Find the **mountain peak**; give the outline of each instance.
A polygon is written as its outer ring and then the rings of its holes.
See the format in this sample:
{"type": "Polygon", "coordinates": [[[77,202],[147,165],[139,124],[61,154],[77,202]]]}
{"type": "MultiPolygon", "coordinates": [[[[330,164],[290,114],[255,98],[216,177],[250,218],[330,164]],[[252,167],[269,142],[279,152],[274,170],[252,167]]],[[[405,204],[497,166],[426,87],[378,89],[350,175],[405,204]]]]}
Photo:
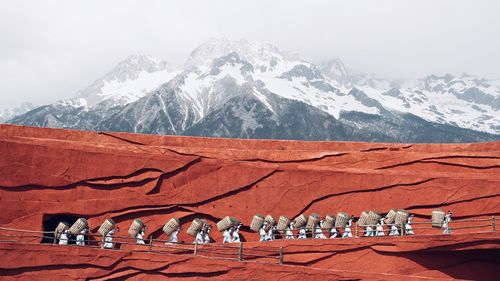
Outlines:
{"type": "Polygon", "coordinates": [[[151,72],[166,70],[171,70],[172,66],[167,62],[155,57],[145,53],[138,52],[129,56],[120,62],[118,64],[113,70],[106,75],[106,78],[115,79],[117,78],[123,80],[134,76],[138,73],[142,71],[151,72]]]}
{"type": "Polygon", "coordinates": [[[207,41],[195,49],[191,54],[186,64],[187,66],[196,65],[206,65],[210,63],[215,59],[233,53],[237,53],[242,59],[247,61],[252,64],[258,64],[265,61],[266,63],[274,58],[285,59],[297,59],[296,55],[293,55],[282,51],[277,47],[269,43],[261,43],[251,42],[245,39],[235,40],[224,38],[212,38],[207,41]]]}
{"type": "Polygon", "coordinates": [[[319,66],[321,71],[324,75],[332,80],[336,81],[339,85],[343,85],[347,84],[349,79],[348,77],[348,73],[343,63],[340,59],[336,58],[332,58],[323,62],[321,62],[319,66]]]}
{"type": "Polygon", "coordinates": [[[88,106],[93,106],[107,99],[112,99],[120,104],[132,102],[143,96],[148,92],[154,89],[173,76],[174,68],[167,62],[142,52],[137,52],[120,61],[110,72],[97,80],[91,85],[79,93],[79,97],[86,100],[88,106]]]}

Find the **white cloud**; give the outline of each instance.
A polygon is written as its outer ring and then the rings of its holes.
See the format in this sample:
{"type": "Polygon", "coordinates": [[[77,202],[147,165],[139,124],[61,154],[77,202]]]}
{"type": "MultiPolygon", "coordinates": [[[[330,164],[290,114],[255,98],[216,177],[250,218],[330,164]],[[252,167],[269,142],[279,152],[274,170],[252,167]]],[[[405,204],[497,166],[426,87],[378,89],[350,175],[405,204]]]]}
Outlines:
{"type": "Polygon", "coordinates": [[[499,78],[500,21],[498,17],[500,1],[421,0],[407,1],[394,0],[388,1],[230,1],[120,1],[16,1],[0,0],[0,107],[15,105],[23,101],[42,103],[73,96],[78,91],[109,70],[119,61],[134,52],[143,51],[177,64],[182,64],[193,49],[210,37],[246,38],[255,41],[269,41],[283,49],[297,52],[315,61],[333,57],[340,57],[350,69],[377,73],[384,76],[401,77],[414,77],[431,73],[468,72],[492,78],[499,78]]]}

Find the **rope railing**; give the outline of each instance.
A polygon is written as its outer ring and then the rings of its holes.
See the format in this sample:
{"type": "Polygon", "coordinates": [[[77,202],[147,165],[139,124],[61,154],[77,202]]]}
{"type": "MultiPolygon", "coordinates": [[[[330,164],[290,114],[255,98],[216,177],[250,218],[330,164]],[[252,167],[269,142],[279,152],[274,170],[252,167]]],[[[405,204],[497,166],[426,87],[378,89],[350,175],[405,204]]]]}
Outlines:
{"type": "MultiPolygon", "coordinates": [[[[82,241],[85,247],[96,248],[103,248],[105,242],[110,242],[114,249],[117,245],[120,249],[124,245],[134,246],[130,251],[146,251],[156,253],[179,254],[192,254],[196,256],[235,260],[241,261],[262,259],[265,260],[278,260],[278,263],[283,263],[284,257],[283,247],[271,249],[263,244],[264,249],[257,246],[243,248],[244,243],[231,243],[227,244],[199,243],[171,242],[167,240],[148,238],[142,239],[145,244],[138,244],[136,239],[128,236],[112,235],[112,241],[105,241],[105,237],[98,233],[88,233],[84,234],[79,234],[84,236],[84,240],[71,238],[65,239],[68,245],[82,247],[81,245],[74,245],[82,241]]],[[[41,239],[54,240],[54,231],[44,231],[19,229],[0,227],[0,243],[39,244],[41,239]]],[[[450,230],[482,229],[491,227],[491,231],[496,231],[496,217],[487,218],[454,220],[450,223],[454,225],[450,230]],[[463,224],[480,223],[476,225],[465,225],[463,224]],[[492,222],[487,224],[483,222],[492,222]]],[[[352,225],[351,232],[354,238],[362,237],[369,238],[365,236],[367,226],[372,227],[372,231],[376,232],[377,225],[359,225],[356,223],[352,225]]],[[[432,227],[432,222],[421,222],[412,222],[412,230],[443,230],[439,228],[432,227]]],[[[385,232],[388,232],[392,226],[397,226],[400,236],[405,236],[405,225],[389,224],[384,224],[385,232]]],[[[306,231],[307,239],[314,238],[317,228],[306,231]]],[[[286,231],[279,231],[275,234],[283,239],[287,236],[286,231]]],[[[321,232],[329,234],[331,229],[321,228],[321,232]]],[[[294,238],[297,238],[298,234],[293,234],[294,238]]],[[[54,245],[50,243],[45,243],[48,245],[54,245]]],[[[324,236],[328,239],[328,234],[324,236]]],[[[294,232],[299,231],[295,228],[294,232]]],[[[339,238],[341,229],[339,229],[339,238]]]]}
{"type": "MultiPolygon", "coordinates": [[[[491,227],[492,231],[496,231],[496,217],[492,216],[491,218],[467,219],[453,220],[450,224],[456,225],[458,224],[491,221],[491,223],[471,226],[450,226],[449,229],[453,231],[454,230],[481,228],[491,227]]],[[[351,227],[351,232],[353,237],[373,237],[371,236],[363,236],[367,232],[366,228],[371,227],[374,234],[376,231],[377,224],[366,224],[360,225],[356,222],[351,227]]],[[[432,222],[424,221],[412,222],[412,230],[441,231],[444,229],[440,227],[438,228],[432,226],[432,222]],[[427,227],[413,226],[416,225],[430,225],[431,227],[427,227]]],[[[305,232],[307,238],[301,238],[304,239],[309,239],[314,238],[318,229],[328,238],[328,233],[329,235],[332,228],[314,228],[314,230],[307,229],[305,232]]],[[[401,225],[392,223],[394,224],[383,224],[384,233],[389,233],[392,226],[396,226],[398,229],[398,236],[405,236],[405,224],[401,225]]],[[[279,230],[273,234],[280,236],[284,239],[291,236],[296,239],[299,235],[297,229],[292,230],[293,235],[288,235],[285,230],[279,230]]],[[[337,229],[338,237],[342,236],[342,232],[345,227],[337,229]]],[[[386,234],[385,236],[390,236],[386,234]]]]}
{"type": "MultiPolygon", "coordinates": [[[[146,251],[156,253],[165,253],[164,249],[175,250],[175,252],[165,252],[169,254],[179,253],[180,254],[193,254],[197,256],[217,258],[219,259],[244,261],[246,259],[279,259],[280,249],[272,250],[247,248],[243,254],[243,243],[239,243],[239,246],[227,245],[220,245],[209,243],[200,244],[196,243],[170,242],[168,240],[154,239],[143,239],[144,244],[138,244],[130,241],[138,239],[127,236],[114,235],[111,242],[114,248],[118,245],[122,246],[127,245],[134,246],[133,251],[146,251]],[[247,253],[248,251],[269,253],[273,254],[259,254],[247,253]],[[227,258],[231,256],[235,258],[227,258]]],[[[0,236],[9,238],[9,240],[0,239],[0,243],[35,244],[40,244],[17,239],[11,240],[13,238],[28,238],[31,240],[54,239],[54,232],[17,229],[0,227],[0,231],[13,232],[8,234],[0,232],[0,236]],[[50,237],[44,234],[50,234],[50,237]]],[[[98,233],[88,233],[83,235],[85,239],[81,240],[71,238],[63,239],[68,243],[63,245],[57,244],[45,243],[46,245],[63,246],[71,246],[97,248],[103,248],[103,243],[106,243],[103,236],[98,233]],[[76,242],[83,242],[85,245],[77,245],[76,242]],[[89,239],[89,237],[95,237],[99,239],[89,239]]]]}

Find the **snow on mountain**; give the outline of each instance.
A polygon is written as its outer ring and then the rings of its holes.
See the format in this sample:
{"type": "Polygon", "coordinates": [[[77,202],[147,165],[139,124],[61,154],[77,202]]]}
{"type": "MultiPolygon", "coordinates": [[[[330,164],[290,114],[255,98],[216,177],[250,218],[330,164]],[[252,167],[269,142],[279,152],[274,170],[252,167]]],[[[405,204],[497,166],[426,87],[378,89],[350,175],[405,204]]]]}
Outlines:
{"type": "MultiPolygon", "coordinates": [[[[258,80],[263,82],[268,90],[282,97],[306,103],[322,110],[337,118],[342,110],[354,110],[365,113],[376,114],[380,111],[376,108],[365,105],[346,93],[341,93],[339,89],[330,84],[333,79],[325,78],[318,67],[300,58],[299,56],[287,53],[267,43],[252,43],[245,40],[232,41],[227,39],[212,39],[194,50],[185,66],[190,69],[196,68],[201,74],[191,73],[185,77],[185,84],[182,88],[182,93],[190,97],[202,116],[212,105],[206,101],[221,100],[226,100],[210,96],[211,84],[225,76],[235,79],[239,85],[247,81],[258,80]],[[209,73],[214,74],[213,68],[218,62],[224,70],[214,75],[206,75],[209,73]],[[232,54],[233,61],[227,61],[232,54]],[[237,56],[237,63],[233,58],[237,56]],[[246,73],[242,74],[244,68],[246,73]]],[[[346,79],[346,72],[341,61],[329,62],[330,71],[335,73],[346,79]]],[[[256,96],[261,97],[256,90],[256,96]]]]}
{"type": "MultiPolygon", "coordinates": [[[[230,108],[242,108],[237,101],[253,104],[257,102],[264,107],[260,112],[273,115],[272,119],[256,118],[267,122],[290,115],[281,109],[277,100],[298,106],[297,102],[313,107],[337,119],[345,118],[345,112],[356,112],[352,117],[360,120],[351,122],[349,126],[363,123],[366,129],[373,127],[367,116],[379,116],[383,119],[391,118],[394,126],[399,122],[398,116],[409,113],[432,122],[500,134],[499,109],[500,81],[483,79],[469,75],[453,76],[431,76],[421,79],[406,81],[383,79],[367,74],[350,74],[340,60],[336,59],[315,65],[294,54],[287,53],[267,43],[255,43],[245,40],[211,39],[194,50],[183,67],[175,69],[167,63],[144,54],[136,54],[119,63],[111,72],[96,81],[75,98],[61,101],[38,112],[36,116],[15,119],[20,124],[48,124],[47,119],[58,126],[75,126],[87,129],[92,128],[166,134],[179,134],[198,123],[209,124],[204,118],[210,115],[213,120],[226,120],[227,117],[215,116],[213,112],[225,112],[222,108],[235,114],[230,108]],[[225,106],[231,100],[232,107],[225,106]]],[[[315,113],[306,107],[301,107],[321,119],[321,114],[315,113]]],[[[208,132],[197,125],[197,132],[208,132]]]]}
{"type": "Polygon", "coordinates": [[[431,75],[422,79],[406,81],[400,85],[385,83],[382,87],[380,82],[375,87],[371,84],[364,84],[358,88],[373,98],[379,101],[388,109],[411,113],[429,121],[498,134],[500,130],[500,80],[489,80],[467,75],[448,75],[442,76],[431,75]]]}
{"type": "Polygon", "coordinates": [[[10,108],[0,108],[0,122],[3,122],[9,120],[15,116],[23,114],[37,107],[31,103],[27,102],[25,102],[16,107],[10,108]]]}
{"type": "Polygon", "coordinates": [[[260,43],[250,42],[244,39],[234,41],[229,39],[221,38],[212,38],[197,48],[191,53],[189,58],[185,65],[187,67],[192,67],[194,66],[200,68],[205,65],[209,65],[216,59],[227,55],[231,53],[237,53],[241,59],[246,61],[262,71],[273,71],[279,63],[285,61],[299,61],[301,60],[297,54],[283,51],[268,43],[260,43]]]}
{"type": "Polygon", "coordinates": [[[168,63],[143,53],[138,53],[130,56],[121,62],[110,72],[79,93],[78,96],[86,101],[87,105],[91,107],[106,100],[110,100],[117,104],[124,105],[137,100],[172,78],[176,73],[175,69],[168,63]]]}
{"type": "Polygon", "coordinates": [[[341,60],[337,58],[331,59],[320,63],[319,66],[321,72],[336,86],[341,87],[345,85],[348,85],[350,81],[348,72],[347,72],[346,68],[341,60]]]}

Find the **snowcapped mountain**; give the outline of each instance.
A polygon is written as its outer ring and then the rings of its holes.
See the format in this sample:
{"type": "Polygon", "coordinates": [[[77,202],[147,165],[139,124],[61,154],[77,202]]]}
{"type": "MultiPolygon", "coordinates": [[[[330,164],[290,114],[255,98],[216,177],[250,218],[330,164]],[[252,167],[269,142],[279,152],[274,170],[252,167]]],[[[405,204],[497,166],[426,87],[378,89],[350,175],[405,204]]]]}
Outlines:
{"type": "Polygon", "coordinates": [[[500,80],[488,80],[465,74],[454,76],[448,74],[441,77],[433,75],[417,80],[393,82],[385,81],[371,81],[372,85],[362,85],[358,88],[380,102],[388,109],[413,114],[432,122],[498,134],[500,133],[500,80]]]}
{"type": "Polygon", "coordinates": [[[346,68],[341,60],[337,58],[321,62],[319,65],[320,70],[324,74],[326,78],[329,78],[330,82],[334,83],[335,85],[340,87],[345,86],[350,86],[351,79],[350,78],[346,68]]]}
{"type": "Polygon", "coordinates": [[[496,140],[500,132],[498,111],[499,81],[489,81],[472,76],[446,77],[429,76],[423,79],[411,81],[390,81],[366,75],[350,75],[340,60],[335,59],[316,65],[267,43],[256,43],[245,40],[211,39],[193,51],[185,64],[177,69],[164,62],[143,54],[136,54],[123,61],[109,73],[96,81],[75,98],[39,108],[11,120],[10,123],[40,126],[163,134],[177,134],[248,138],[319,139],[422,142],[454,142],[496,140]],[[468,130],[479,130],[497,135],[468,130]]]}
{"type": "Polygon", "coordinates": [[[14,117],[25,113],[35,108],[36,106],[31,103],[27,102],[25,102],[16,107],[10,108],[0,108],[0,122],[3,122],[9,120],[14,117]]]}
{"type": "Polygon", "coordinates": [[[171,79],[175,74],[175,69],[168,63],[143,53],[137,53],[120,62],[112,71],[97,80],[88,87],[79,93],[80,102],[75,103],[76,106],[85,105],[92,107],[104,101],[113,101],[114,103],[124,105],[137,100],[167,81],[171,79]]]}

